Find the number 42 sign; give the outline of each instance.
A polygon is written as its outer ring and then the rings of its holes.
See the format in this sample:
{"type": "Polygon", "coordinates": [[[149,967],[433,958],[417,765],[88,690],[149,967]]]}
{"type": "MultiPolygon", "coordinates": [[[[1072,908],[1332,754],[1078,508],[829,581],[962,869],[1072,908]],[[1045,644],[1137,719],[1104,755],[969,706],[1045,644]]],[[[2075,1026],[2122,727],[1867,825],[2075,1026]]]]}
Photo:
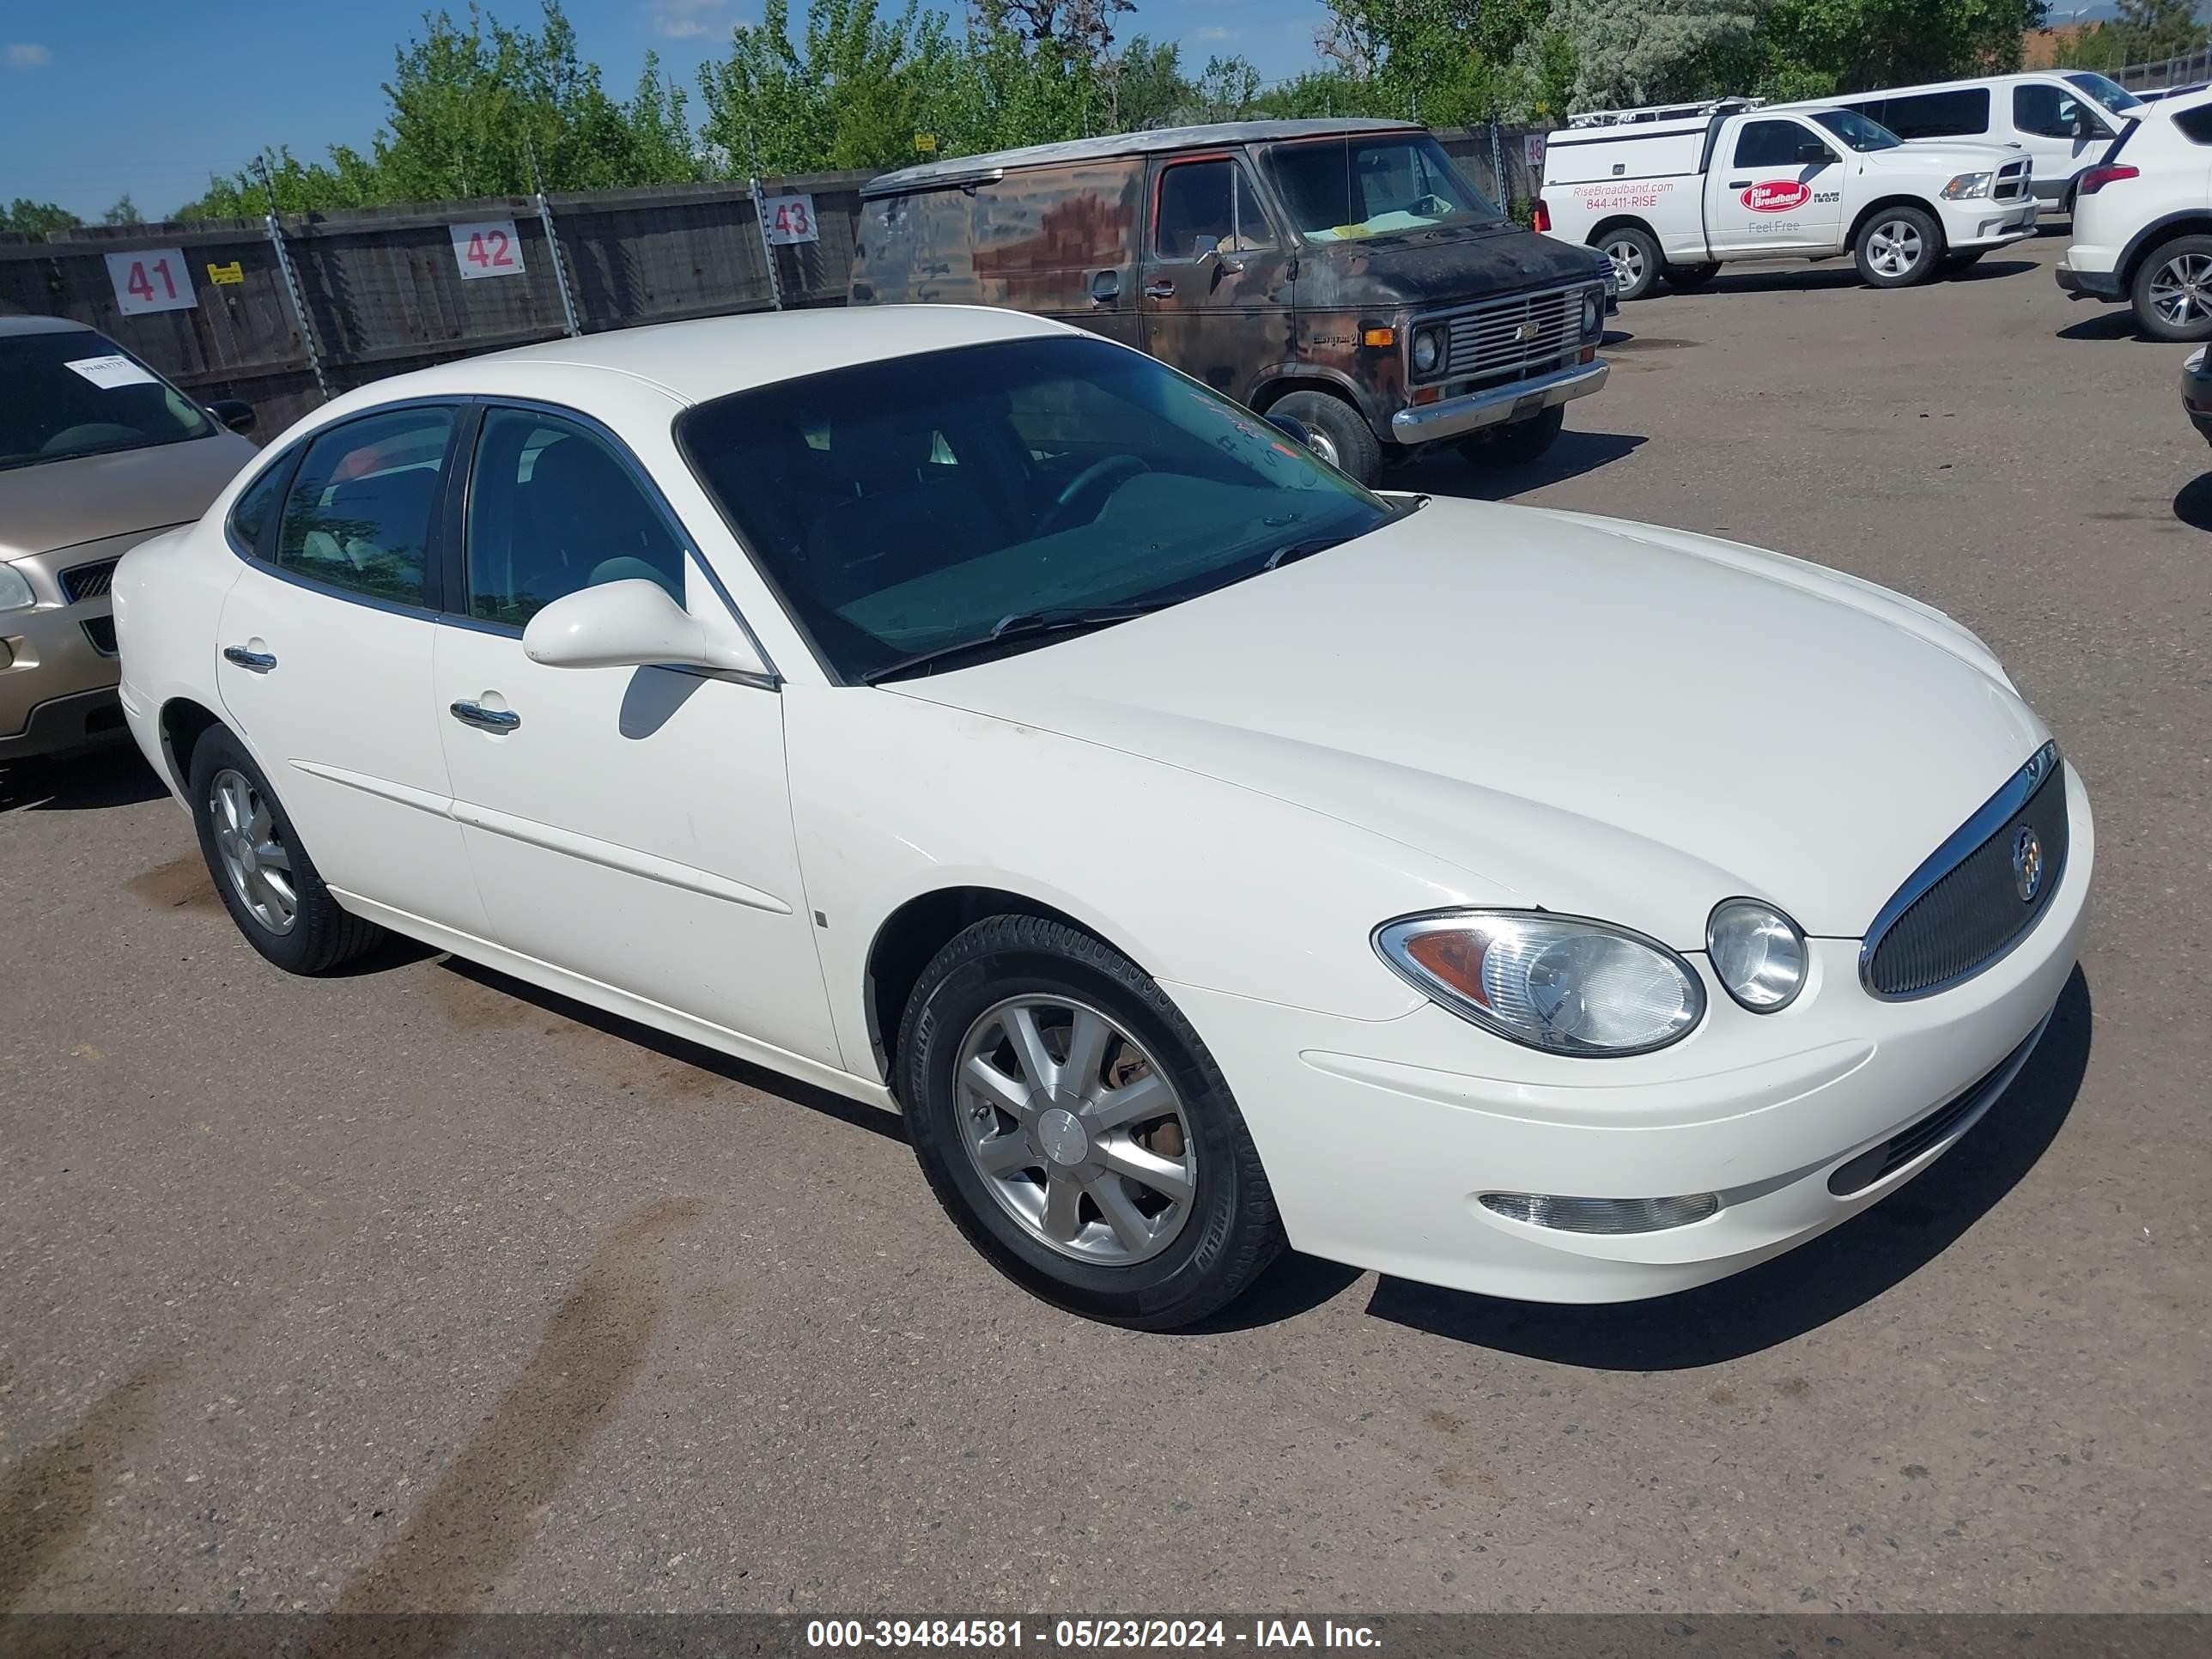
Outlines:
{"type": "Polygon", "coordinates": [[[105,255],[118,312],[125,316],[196,307],[198,302],[188,265],[179,248],[151,248],[105,255]]]}
{"type": "Polygon", "coordinates": [[[451,225],[452,241],[460,276],[466,280],[523,274],[525,269],[514,221],[506,220],[451,225]]]}

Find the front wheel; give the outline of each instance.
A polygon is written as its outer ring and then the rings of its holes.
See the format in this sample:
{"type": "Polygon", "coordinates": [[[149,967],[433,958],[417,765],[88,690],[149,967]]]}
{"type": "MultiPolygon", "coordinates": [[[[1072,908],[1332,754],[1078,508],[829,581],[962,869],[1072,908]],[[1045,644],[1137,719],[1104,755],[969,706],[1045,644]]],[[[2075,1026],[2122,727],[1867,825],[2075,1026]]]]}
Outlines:
{"type": "Polygon", "coordinates": [[[2142,331],[2154,338],[2179,342],[2212,339],[2212,236],[2192,234],[2178,237],[2154,248],[2138,267],[2131,288],[2131,307],[2142,331]]]}
{"type": "Polygon", "coordinates": [[[1487,432],[1474,434],[1462,442],[1462,454],[1473,464],[1485,467],[1519,465],[1537,460],[1552,447],[1563,429],[1564,406],[1555,405],[1534,417],[1492,428],[1487,432]]]}
{"type": "Polygon", "coordinates": [[[1943,234],[1933,216],[1918,208],[1899,205],[1877,210],[1861,228],[1854,244],[1855,262],[1862,280],[1877,288],[1904,288],[1925,281],[1934,274],[1944,256],[1943,234]]]}
{"type": "Polygon", "coordinates": [[[1012,915],[986,920],[961,933],[925,969],[905,1012],[899,1040],[899,1093],[916,1157],[935,1194],[963,1234],[1001,1272],[1042,1298],[1094,1318],[1146,1330],[1173,1328],[1200,1320],[1243,1292],[1285,1243],[1266,1176],[1230,1088],[1195,1032],[1149,975],[1100,941],[1055,921],[1012,915]]]}
{"type": "Polygon", "coordinates": [[[1322,392],[1291,392],[1270,406],[1269,412],[1293,418],[1307,429],[1309,445],[1318,455],[1364,485],[1373,485],[1382,471],[1382,446],[1362,414],[1343,399],[1322,392]]]}
{"type": "Polygon", "coordinates": [[[1622,227],[1607,233],[1597,244],[1614,267],[1617,298],[1624,302],[1645,297],[1656,288],[1662,274],[1662,262],[1658,245],[1649,234],[1634,227],[1622,227]]]}

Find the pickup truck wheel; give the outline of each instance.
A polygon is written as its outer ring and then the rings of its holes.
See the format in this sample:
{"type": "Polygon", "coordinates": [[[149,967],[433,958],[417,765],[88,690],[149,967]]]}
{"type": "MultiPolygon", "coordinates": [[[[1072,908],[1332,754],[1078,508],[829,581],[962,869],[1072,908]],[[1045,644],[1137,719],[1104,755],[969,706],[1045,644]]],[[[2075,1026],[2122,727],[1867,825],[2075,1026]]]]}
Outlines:
{"type": "Polygon", "coordinates": [[[1381,445],[1363,416],[1344,400],[1325,392],[1303,391],[1290,392],[1271,406],[1269,411],[1293,418],[1307,428],[1310,447],[1323,459],[1364,485],[1373,485],[1381,472],[1381,445]]]}
{"type": "Polygon", "coordinates": [[[1621,227],[1607,233],[1598,245],[1614,266],[1617,297],[1625,301],[1645,297],[1656,286],[1663,267],[1659,248],[1650,234],[1632,227],[1621,227]]]}
{"type": "Polygon", "coordinates": [[[1858,275],[1869,285],[1880,288],[1903,288],[1924,281],[1936,273],[1945,252],[1942,230],[1931,216],[1917,208],[1900,205],[1877,210],[1860,229],[1853,248],[1858,275]]]}
{"type": "Polygon", "coordinates": [[[1484,467],[1513,466],[1534,461],[1551,448],[1563,429],[1564,406],[1555,405],[1533,418],[1490,428],[1486,433],[1474,434],[1462,442],[1462,453],[1471,464],[1484,467]]]}
{"type": "Polygon", "coordinates": [[[1721,268],[1719,262],[1704,262],[1687,265],[1668,265],[1663,270],[1667,282],[1677,289],[1688,290],[1704,286],[1717,275],[1721,268]]]}
{"type": "Polygon", "coordinates": [[[2140,264],[2132,283],[2132,308],[2141,328],[2152,337],[2170,341],[2201,341],[2212,337],[2212,236],[2192,234],[2178,237],[2154,248],[2140,264]]]}

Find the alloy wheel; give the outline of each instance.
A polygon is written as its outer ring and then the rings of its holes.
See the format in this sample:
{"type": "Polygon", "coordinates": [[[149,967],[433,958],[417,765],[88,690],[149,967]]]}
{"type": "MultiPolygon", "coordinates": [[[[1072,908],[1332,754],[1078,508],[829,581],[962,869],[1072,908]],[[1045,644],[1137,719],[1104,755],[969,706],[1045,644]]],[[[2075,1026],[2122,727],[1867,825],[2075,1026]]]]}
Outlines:
{"type": "Polygon", "coordinates": [[[1641,286],[1645,272],[1645,261],[1642,248],[1623,239],[1608,244],[1604,251],[1614,268],[1617,289],[1622,293],[1634,292],[1641,286]]]}
{"type": "Polygon", "coordinates": [[[268,805],[251,779],[235,769],[223,769],[210,779],[208,806],[219,860],[237,897],[259,925],[276,935],[288,934],[296,922],[298,902],[289,851],[284,845],[268,805]]]}
{"type": "Polygon", "coordinates": [[[1869,240],[1869,259],[1875,270],[1885,276],[1903,276],[1917,267],[1925,252],[1924,242],[1917,227],[1902,220],[1893,220],[1876,225],[1869,240]]]}
{"type": "Polygon", "coordinates": [[[2188,252],[2168,259],[2153,276],[2148,289],[2152,308],[2167,325],[2179,328],[2192,326],[2212,316],[2212,256],[2188,252]]]}
{"type": "Polygon", "coordinates": [[[1040,995],[1010,999],[983,1012],[969,1029],[956,1059],[957,1115],[967,1152],[994,1199],[1029,1235],[1061,1255],[1103,1267],[1129,1266],[1156,1255],[1174,1241],[1189,1218],[1196,1192],[1197,1152],[1182,1102],[1170,1080],[1139,1042],[1098,1010],[1069,999],[1040,995]]]}

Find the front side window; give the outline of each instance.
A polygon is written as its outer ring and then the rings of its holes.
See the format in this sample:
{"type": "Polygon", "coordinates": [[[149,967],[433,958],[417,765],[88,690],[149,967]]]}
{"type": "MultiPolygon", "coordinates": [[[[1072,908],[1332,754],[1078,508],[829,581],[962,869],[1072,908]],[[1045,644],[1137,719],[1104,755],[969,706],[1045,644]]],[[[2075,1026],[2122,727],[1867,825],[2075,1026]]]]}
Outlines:
{"type": "Polygon", "coordinates": [[[1821,112],[1814,118],[1856,152],[1867,153],[1901,147],[1901,140],[1887,128],[1855,110],[1844,109],[1821,112]]]}
{"type": "Polygon", "coordinates": [[[410,408],[349,422],[315,437],[307,448],[285,501],[274,562],[283,570],[374,598],[414,606],[428,605],[427,561],[442,487],[453,414],[441,408],[410,408]]]}
{"type": "Polygon", "coordinates": [[[1274,145],[1265,153],[1264,162],[1297,231],[1309,242],[1322,243],[1419,231],[1437,227],[1476,227],[1498,223],[1501,213],[1459,174],[1432,136],[1422,132],[1294,141],[1274,145]]]}
{"type": "Polygon", "coordinates": [[[1990,92],[1983,86],[1947,92],[1887,99],[1879,112],[1868,112],[1903,140],[1965,137],[1986,133],[1990,121],[1990,92]]]}
{"type": "Polygon", "coordinates": [[[1390,507],[1249,411],[1140,354],[1092,339],[1040,337],[874,362],[738,392],[684,412],[676,428],[685,458],[827,663],[848,681],[904,672],[918,658],[975,647],[984,654],[1047,642],[1059,626],[1099,625],[1262,574],[1270,564],[1366,533],[1390,518],[1390,507]]]}
{"type": "Polygon", "coordinates": [[[2140,110],[2146,106],[2143,100],[2104,75],[2091,71],[2069,72],[2063,78],[2086,93],[2108,111],[2117,115],[2140,110]]]}
{"type": "Polygon", "coordinates": [[[652,580],[684,603],[684,550],[666,517],[605,441],[575,422],[534,411],[496,408],[487,414],[478,438],[467,508],[465,561],[470,616],[519,627],[550,601],[590,586],[630,579],[652,580]]]}
{"type": "Polygon", "coordinates": [[[2015,87],[2013,94],[2013,119],[2016,130],[2028,134],[2066,139],[2110,136],[2102,121],[2089,112],[2086,97],[2046,83],[2029,83],[2015,87]]]}
{"type": "Polygon", "coordinates": [[[1791,120],[1763,120],[1748,122],[1739,135],[1733,163],[1736,168],[1751,169],[1798,167],[1805,164],[1800,155],[1801,148],[1817,143],[1811,133],[1791,120]]]}
{"type": "Polygon", "coordinates": [[[73,329],[0,336],[0,470],[12,470],[95,454],[143,448],[210,436],[217,427],[189,398],[105,337],[87,330],[73,329]]]}
{"type": "Polygon", "coordinates": [[[1163,260],[1191,261],[1216,248],[1224,255],[1273,248],[1276,241],[1243,165],[1227,157],[1175,164],[1160,174],[1154,223],[1154,253],[1163,260]]]}

